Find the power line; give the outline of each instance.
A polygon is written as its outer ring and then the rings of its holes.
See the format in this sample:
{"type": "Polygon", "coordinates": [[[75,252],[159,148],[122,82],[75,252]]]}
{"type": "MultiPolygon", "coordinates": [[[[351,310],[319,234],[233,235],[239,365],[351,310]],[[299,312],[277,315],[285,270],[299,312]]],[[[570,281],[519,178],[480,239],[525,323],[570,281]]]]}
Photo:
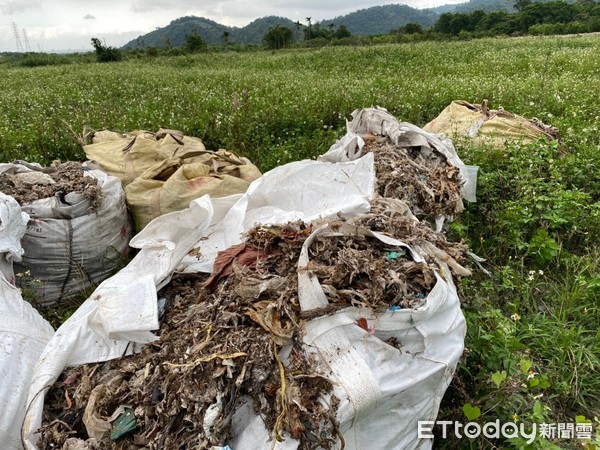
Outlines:
{"type": "Polygon", "coordinates": [[[12,26],[13,35],[15,39],[17,48],[17,51],[22,53],[23,52],[23,48],[20,37],[19,30],[17,26],[16,22],[12,22],[11,26],[12,26]]]}
{"type": "Polygon", "coordinates": [[[25,43],[25,47],[28,53],[29,52],[31,51],[28,38],[25,28],[21,29],[21,33],[23,37],[23,39],[25,43]]]}

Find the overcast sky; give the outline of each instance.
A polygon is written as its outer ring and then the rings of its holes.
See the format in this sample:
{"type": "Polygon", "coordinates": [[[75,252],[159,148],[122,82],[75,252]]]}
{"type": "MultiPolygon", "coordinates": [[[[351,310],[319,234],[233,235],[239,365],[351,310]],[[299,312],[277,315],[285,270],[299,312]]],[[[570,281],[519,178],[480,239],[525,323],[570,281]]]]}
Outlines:
{"type": "MultiPolygon", "coordinates": [[[[243,26],[258,18],[270,15],[284,16],[294,21],[306,22],[306,17],[311,17],[313,22],[327,19],[372,6],[394,3],[374,0],[230,0],[219,1],[193,0],[0,0],[0,51],[18,51],[15,36],[15,23],[23,49],[34,51],[92,50],[90,42],[92,37],[102,38],[109,45],[119,47],[138,36],[167,25],[174,19],[187,15],[202,16],[223,24],[233,26],[243,26]]],[[[464,2],[468,0],[405,0],[400,2],[416,8],[425,8],[447,4],[464,2]]]]}

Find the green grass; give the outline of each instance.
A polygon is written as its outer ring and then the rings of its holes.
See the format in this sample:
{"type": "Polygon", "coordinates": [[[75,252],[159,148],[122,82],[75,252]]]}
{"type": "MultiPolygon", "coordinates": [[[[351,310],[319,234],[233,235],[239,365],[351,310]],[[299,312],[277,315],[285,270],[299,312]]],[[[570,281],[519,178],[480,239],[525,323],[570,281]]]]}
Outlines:
{"type": "MultiPolygon", "coordinates": [[[[513,416],[528,424],[574,422],[578,415],[598,423],[600,415],[600,280],[598,244],[600,233],[600,36],[496,39],[444,43],[434,42],[366,47],[335,47],[312,50],[303,49],[275,52],[223,53],[131,59],[117,63],[100,64],[74,59],[69,64],[28,67],[0,64],[0,159],[26,159],[46,163],[56,159],[84,159],[84,155],[69,127],[80,133],[85,124],[98,129],[124,130],[174,128],[202,138],[208,148],[227,148],[247,155],[263,170],[294,160],[313,157],[326,151],[345,131],[345,123],[354,109],[380,105],[402,120],[423,126],[455,98],[478,102],[488,98],[491,108],[501,107],[521,115],[534,116],[561,129],[565,146],[542,142],[526,145],[514,143],[501,152],[457,142],[460,157],[467,163],[481,166],[477,203],[468,205],[462,216],[450,226],[450,237],[466,240],[475,253],[486,258],[491,277],[480,272],[463,282],[464,312],[468,322],[467,349],[440,410],[440,417],[466,421],[462,407],[467,403],[480,408],[479,423],[490,420],[513,421],[513,416]]],[[[435,442],[441,448],[487,448],[491,447],[552,448],[548,440],[538,439],[529,447],[515,440],[495,442],[446,439],[435,442]]],[[[579,441],[556,442],[561,448],[581,448],[579,441]]]]}

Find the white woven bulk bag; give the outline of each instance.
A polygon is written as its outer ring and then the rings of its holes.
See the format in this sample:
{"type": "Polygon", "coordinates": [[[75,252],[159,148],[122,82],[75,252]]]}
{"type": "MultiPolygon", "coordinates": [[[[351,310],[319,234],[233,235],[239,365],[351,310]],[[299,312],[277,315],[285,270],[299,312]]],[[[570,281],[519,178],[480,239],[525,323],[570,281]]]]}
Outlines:
{"type": "Polygon", "coordinates": [[[21,208],[13,198],[0,193],[0,380],[0,440],[2,448],[8,450],[19,450],[23,448],[20,435],[22,422],[25,415],[26,405],[33,368],[38,358],[54,331],[48,322],[28,303],[23,301],[20,290],[14,286],[13,261],[21,258],[22,251],[19,238],[24,234],[28,218],[27,214],[21,212],[21,208]]]}
{"type": "MultiPolygon", "coordinates": [[[[441,273],[436,273],[437,283],[419,308],[379,311],[368,308],[348,308],[331,315],[318,317],[307,323],[303,339],[306,351],[314,355],[321,366],[322,375],[331,381],[334,387],[333,394],[341,400],[336,412],[346,450],[431,448],[432,440],[418,438],[418,421],[435,421],[443,395],[451,380],[464,347],[466,323],[460,308],[459,299],[448,268],[442,264],[441,273]],[[389,345],[386,341],[394,337],[400,344],[400,348],[389,345]],[[368,324],[367,331],[357,324],[365,318],[368,324]]],[[[298,293],[302,312],[327,307],[328,300],[316,277],[309,268],[308,250],[316,237],[337,236],[358,232],[381,240],[388,245],[405,247],[417,262],[423,259],[412,248],[395,239],[350,225],[339,227],[334,231],[326,225],[314,231],[305,242],[298,265],[298,293]]],[[[272,448],[273,441],[261,418],[255,415],[250,407],[239,409],[233,419],[235,437],[230,448],[237,450],[267,450],[272,448]]],[[[291,438],[274,447],[281,450],[295,450],[299,443],[291,438]]]]}
{"type": "Polygon", "coordinates": [[[30,218],[26,232],[22,239],[24,253],[22,261],[15,264],[15,272],[21,274],[18,280],[20,287],[31,291],[37,303],[44,305],[49,305],[75,296],[87,289],[96,285],[114,273],[122,262],[129,249],[128,245],[131,235],[131,227],[126,207],[124,193],[119,180],[100,170],[84,170],[84,174],[97,180],[102,192],[101,204],[97,210],[92,210],[90,200],[77,192],[67,193],[62,200],[57,196],[34,201],[28,204],[21,205],[23,210],[29,214],[30,218]]]}

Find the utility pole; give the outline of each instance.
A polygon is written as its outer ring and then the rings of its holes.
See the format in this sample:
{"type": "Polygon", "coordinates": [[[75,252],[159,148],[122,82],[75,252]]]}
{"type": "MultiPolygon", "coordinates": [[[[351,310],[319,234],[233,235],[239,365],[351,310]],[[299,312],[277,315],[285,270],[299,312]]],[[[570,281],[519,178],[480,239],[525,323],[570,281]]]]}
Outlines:
{"type": "Polygon", "coordinates": [[[28,37],[25,29],[23,28],[21,31],[25,45],[25,48],[27,52],[31,52],[31,49],[29,43],[28,37]]]}
{"type": "Polygon", "coordinates": [[[20,37],[18,28],[16,22],[12,22],[11,26],[12,26],[13,35],[15,39],[17,48],[17,51],[22,53],[23,52],[23,48],[20,37]]]}

